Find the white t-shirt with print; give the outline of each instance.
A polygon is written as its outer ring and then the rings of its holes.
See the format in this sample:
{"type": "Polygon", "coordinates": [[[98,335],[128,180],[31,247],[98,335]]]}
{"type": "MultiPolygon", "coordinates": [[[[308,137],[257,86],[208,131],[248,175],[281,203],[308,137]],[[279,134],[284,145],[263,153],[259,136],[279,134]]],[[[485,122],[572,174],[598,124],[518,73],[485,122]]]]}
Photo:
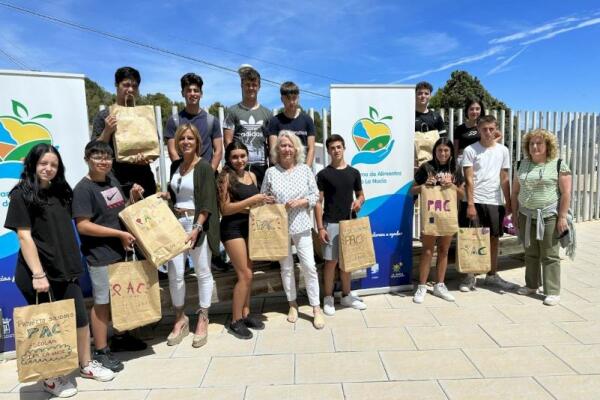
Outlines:
{"type": "Polygon", "coordinates": [[[479,141],[465,148],[463,155],[462,167],[473,167],[474,203],[497,205],[504,205],[502,189],[500,183],[500,173],[501,169],[510,169],[510,158],[508,149],[503,145],[497,143],[490,147],[483,147],[479,141]]]}

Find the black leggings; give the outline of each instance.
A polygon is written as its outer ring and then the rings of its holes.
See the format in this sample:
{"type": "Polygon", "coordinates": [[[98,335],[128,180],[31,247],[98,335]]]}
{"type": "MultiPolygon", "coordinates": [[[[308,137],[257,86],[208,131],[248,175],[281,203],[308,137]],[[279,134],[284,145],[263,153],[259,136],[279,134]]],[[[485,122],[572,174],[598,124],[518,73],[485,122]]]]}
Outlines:
{"type": "MultiPolygon", "coordinates": [[[[57,281],[49,280],[50,288],[53,301],[68,299],[74,299],[76,316],[76,324],[77,328],[86,327],[89,322],[82,292],[77,280],[71,281],[57,281]]],[[[25,274],[19,273],[18,267],[15,276],[15,283],[27,301],[31,305],[36,304],[36,292],[33,287],[31,278],[26,272],[25,274]]],[[[39,303],[44,303],[49,301],[48,293],[40,293],[38,296],[39,303]]]]}

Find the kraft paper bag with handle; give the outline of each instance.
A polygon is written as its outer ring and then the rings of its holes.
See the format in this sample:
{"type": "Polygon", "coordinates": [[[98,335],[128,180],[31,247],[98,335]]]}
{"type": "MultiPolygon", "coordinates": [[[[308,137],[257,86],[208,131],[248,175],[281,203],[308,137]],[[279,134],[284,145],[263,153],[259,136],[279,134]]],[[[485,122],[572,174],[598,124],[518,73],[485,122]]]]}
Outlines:
{"type": "Polygon", "coordinates": [[[490,233],[489,228],[479,227],[470,227],[468,228],[459,228],[457,240],[457,268],[458,272],[462,273],[481,274],[489,272],[491,268],[490,241],[490,233]]]}
{"type": "Polygon", "coordinates": [[[278,261],[288,256],[289,248],[289,239],[288,216],[284,204],[266,204],[250,208],[249,223],[249,258],[254,261],[278,261]]]}
{"type": "Polygon", "coordinates": [[[141,153],[147,160],[152,161],[158,158],[160,154],[154,107],[150,105],[137,106],[132,107],[122,106],[115,104],[110,107],[110,114],[115,116],[117,121],[117,128],[113,135],[113,139],[116,160],[120,162],[133,163],[137,162],[137,155],[141,153]]]}
{"type": "Polygon", "coordinates": [[[441,186],[429,186],[421,185],[420,203],[421,221],[422,232],[424,235],[439,236],[447,236],[455,234],[458,230],[458,213],[457,192],[455,187],[442,188],[441,186]]]}
{"type": "Polygon", "coordinates": [[[439,132],[435,130],[424,132],[415,132],[414,142],[415,150],[416,166],[419,167],[424,163],[428,161],[432,160],[432,153],[433,147],[435,143],[439,138],[439,132]]]}
{"type": "Polygon", "coordinates": [[[164,200],[156,194],[130,205],[120,212],[119,216],[129,231],[136,239],[136,245],[140,248],[147,259],[158,269],[165,263],[177,255],[190,248],[191,243],[185,243],[188,235],[164,200]]]}
{"type": "Polygon", "coordinates": [[[52,301],[51,291],[48,293],[51,302],[14,308],[14,319],[18,378],[20,382],[31,382],[66,375],[79,368],[77,348],[77,334],[75,308],[74,299],[69,299],[57,301],[52,301]]]}
{"type": "Polygon", "coordinates": [[[339,258],[340,269],[346,272],[352,272],[358,270],[369,268],[376,263],[374,247],[369,217],[364,217],[360,218],[340,221],[339,226],[339,258]]]}
{"type": "Polygon", "coordinates": [[[109,265],[110,302],[113,327],[120,331],[130,330],[156,322],[162,318],[160,296],[160,289],[158,281],[158,271],[149,261],[136,261],[133,253],[133,261],[126,261],[109,265]]]}

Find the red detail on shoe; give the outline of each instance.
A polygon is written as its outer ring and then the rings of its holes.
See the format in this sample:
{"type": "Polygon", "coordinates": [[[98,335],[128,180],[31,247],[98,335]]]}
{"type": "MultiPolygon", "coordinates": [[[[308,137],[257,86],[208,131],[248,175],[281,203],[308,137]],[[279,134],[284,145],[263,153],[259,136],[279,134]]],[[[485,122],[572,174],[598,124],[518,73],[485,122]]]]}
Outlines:
{"type": "Polygon", "coordinates": [[[56,388],[56,384],[54,383],[50,384],[44,383],[45,386],[52,390],[54,390],[56,388]]]}

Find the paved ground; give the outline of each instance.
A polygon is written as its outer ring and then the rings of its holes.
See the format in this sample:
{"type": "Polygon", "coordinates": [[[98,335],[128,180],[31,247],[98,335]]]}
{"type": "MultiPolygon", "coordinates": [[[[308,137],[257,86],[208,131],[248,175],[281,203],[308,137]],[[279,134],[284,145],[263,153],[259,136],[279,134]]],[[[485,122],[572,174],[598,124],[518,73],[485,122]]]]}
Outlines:
{"type": "MultiPolygon", "coordinates": [[[[155,400],[160,399],[379,399],[569,399],[599,399],[600,395],[600,237],[600,222],[578,224],[579,247],[576,262],[563,261],[563,287],[561,305],[554,307],[543,306],[540,298],[491,291],[484,288],[466,294],[455,291],[457,302],[448,303],[429,295],[423,305],[413,305],[410,294],[375,295],[364,298],[370,308],[363,312],[340,308],[334,318],[327,317],[326,330],[315,331],[307,317],[292,325],[285,320],[286,305],[282,297],[255,299],[255,311],[262,309],[268,327],[247,342],[236,339],[224,331],[229,315],[212,315],[209,342],[203,349],[192,349],[190,336],[178,347],[167,347],[164,340],[170,326],[164,325],[157,330],[150,349],[142,354],[122,354],[127,361],[125,369],[114,381],[104,384],[78,378],[79,399],[155,400]]],[[[0,399],[48,399],[38,385],[19,385],[16,378],[16,363],[11,361],[0,364],[0,399]]],[[[524,268],[518,266],[502,272],[503,278],[523,284],[524,268]]],[[[450,288],[456,290],[456,282],[450,282],[450,288]]]]}

